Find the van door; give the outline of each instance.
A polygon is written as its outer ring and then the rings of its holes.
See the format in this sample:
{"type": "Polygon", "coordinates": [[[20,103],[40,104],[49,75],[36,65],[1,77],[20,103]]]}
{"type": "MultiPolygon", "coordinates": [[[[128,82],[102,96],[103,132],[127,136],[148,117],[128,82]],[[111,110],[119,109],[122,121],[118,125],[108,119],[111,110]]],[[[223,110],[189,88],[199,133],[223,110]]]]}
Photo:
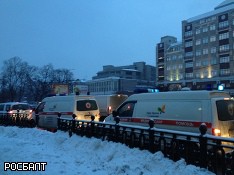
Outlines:
{"type": "Polygon", "coordinates": [[[132,120],[134,119],[132,118],[134,114],[135,104],[136,106],[137,101],[128,101],[124,103],[118,108],[117,112],[118,114],[118,115],[120,118],[121,123],[125,124],[129,124],[130,123],[131,125],[134,124],[132,120]]]}
{"type": "Polygon", "coordinates": [[[215,100],[215,103],[217,111],[217,119],[213,121],[216,121],[212,127],[213,135],[220,135],[224,137],[229,137],[234,138],[234,100],[229,98],[225,99],[215,100]],[[215,130],[220,130],[220,133],[216,133],[215,130]]]}
{"type": "Polygon", "coordinates": [[[83,100],[77,100],[76,103],[76,119],[81,120],[87,120],[91,121],[91,117],[92,115],[95,116],[95,121],[99,121],[99,110],[96,100],[90,99],[85,99],[83,100]]]}

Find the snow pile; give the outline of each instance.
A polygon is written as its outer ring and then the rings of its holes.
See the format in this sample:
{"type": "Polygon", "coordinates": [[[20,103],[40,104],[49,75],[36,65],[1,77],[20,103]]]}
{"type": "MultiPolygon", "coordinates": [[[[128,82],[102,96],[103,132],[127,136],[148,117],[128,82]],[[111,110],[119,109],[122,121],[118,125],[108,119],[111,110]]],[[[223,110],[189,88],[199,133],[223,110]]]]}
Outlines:
{"type": "Polygon", "coordinates": [[[153,174],[168,175],[209,175],[213,174],[205,169],[201,169],[192,165],[186,165],[185,161],[182,160],[175,162],[164,157],[162,153],[160,152],[153,154],[147,151],[142,151],[138,149],[131,149],[124,145],[119,143],[114,143],[92,138],[91,139],[74,135],[70,138],[67,133],[60,131],[53,133],[34,128],[0,127],[0,138],[1,142],[0,157],[0,174],[5,174],[9,175],[16,174],[22,174],[35,175],[39,174],[44,175],[52,174],[83,175],[88,175],[92,174],[97,175],[111,175],[115,174],[124,175],[149,175],[153,174]],[[25,172],[13,171],[4,171],[4,162],[47,162],[45,168],[45,172],[41,171],[29,171],[25,172]]]}

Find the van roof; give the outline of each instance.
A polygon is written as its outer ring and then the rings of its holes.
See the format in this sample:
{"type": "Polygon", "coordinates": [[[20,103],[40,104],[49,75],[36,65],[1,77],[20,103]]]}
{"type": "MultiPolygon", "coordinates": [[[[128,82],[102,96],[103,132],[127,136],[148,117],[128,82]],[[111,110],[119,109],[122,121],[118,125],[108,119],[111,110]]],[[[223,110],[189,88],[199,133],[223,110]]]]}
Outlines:
{"type": "Polygon", "coordinates": [[[25,102],[6,102],[4,103],[0,103],[1,104],[13,105],[16,104],[29,104],[25,102]]]}
{"type": "Polygon", "coordinates": [[[67,96],[53,96],[44,98],[42,101],[46,101],[49,100],[47,101],[62,100],[70,100],[75,99],[73,100],[84,99],[94,99],[94,97],[89,95],[69,95],[67,96]]]}
{"type": "Polygon", "coordinates": [[[230,98],[230,96],[227,92],[221,91],[207,91],[203,90],[205,91],[174,91],[164,92],[152,93],[148,93],[134,94],[130,96],[128,100],[145,99],[182,99],[209,99],[217,97],[225,97],[230,98]]]}

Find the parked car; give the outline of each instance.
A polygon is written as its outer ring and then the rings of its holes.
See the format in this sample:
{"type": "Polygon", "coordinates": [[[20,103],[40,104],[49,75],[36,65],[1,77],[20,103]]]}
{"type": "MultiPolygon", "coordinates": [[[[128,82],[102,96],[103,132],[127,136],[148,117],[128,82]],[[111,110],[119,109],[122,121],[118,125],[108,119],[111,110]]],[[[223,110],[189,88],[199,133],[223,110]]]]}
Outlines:
{"type": "Polygon", "coordinates": [[[0,115],[9,114],[16,115],[18,112],[20,115],[24,114],[22,115],[27,115],[28,120],[29,119],[32,119],[32,114],[33,110],[32,109],[28,103],[18,102],[9,102],[5,103],[0,103],[0,115]]]}

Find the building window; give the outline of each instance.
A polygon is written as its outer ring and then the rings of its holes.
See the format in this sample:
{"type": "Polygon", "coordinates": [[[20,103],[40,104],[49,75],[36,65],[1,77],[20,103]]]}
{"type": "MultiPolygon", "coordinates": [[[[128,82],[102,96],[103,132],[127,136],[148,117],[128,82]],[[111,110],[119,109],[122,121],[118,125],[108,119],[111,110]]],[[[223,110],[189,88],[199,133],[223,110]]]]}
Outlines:
{"type": "Polygon", "coordinates": [[[229,51],[229,44],[225,45],[221,45],[219,48],[219,51],[222,52],[229,51]]]}
{"type": "Polygon", "coordinates": [[[207,49],[203,49],[203,55],[209,54],[208,53],[208,49],[206,48],[207,49]]]}
{"type": "Polygon", "coordinates": [[[212,47],[211,50],[212,55],[214,53],[216,53],[216,47],[212,47]]]}
{"type": "Polygon", "coordinates": [[[203,27],[202,31],[204,32],[208,32],[208,27],[203,27]]]}
{"type": "Polygon", "coordinates": [[[201,61],[196,61],[196,67],[200,67],[201,65],[201,61]]]}
{"type": "Polygon", "coordinates": [[[220,22],[219,25],[219,29],[226,28],[230,25],[229,24],[228,21],[222,21],[224,22],[220,22]]]}
{"type": "Polygon", "coordinates": [[[214,77],[216,77],[218,74],[217,70],[212,70],[211,72],[211,76],[214,77]]]}
{"type": "Polygon", "coordinates": [[[220,57],[220,63],[228,63],[230,61],[230,57],[228,56],[224,56],[226,57],[220,57]]]}
{"type": "Polygon", "coordinates": [[[188,37],[193,35],[192,31],[189,31],[185,32],[185,37],[188,37]]]}
{"type": "Polygon", "coordinates": [[[196,56],[201,56],[201,50],[197,50],[195,53],[196,56]]]}
{"type": "Polygon", "coordinates": [[[229,37],[229,32],[224,33],[220,34],[219,35],[219,40],[228,39],[229,37]]]}
{"type": "Polygon", "coordinates": [[[193,62],[189,62],[185,63],[185,68],[189,68],[193,67],[193,62]]]}
{"type": "Polygon", "coordinates": [[[205,23],[205,19],[201,19],[200,21],[200,25],[201,24],[205,23]]]}
{"type": "Polygon", "coordinates": [[[193,45],[192,41],[189,41],[185,42],[185,47],[191,47],[193,45]]]}
{"type": "Polygon", "coordinates": [[[208,42],[208,37],[204,37],[206,38],[203,38],[203,44],[207,44],[208,42]]]}
{"type": "Polygon", "coordinates": [[[217,59],[216,58],[212,58],[211,61],[211,63],[212,65],[217,64],[217,59]]]}
{"type": "Polygon", "coordinates": [[[203,62],[202,60],[202,66],[208,66],[209,65],[209,61],[208,60],[204,60],[203,62]]]}
{"type": "Polygon", "coordinates": [[[193,52],[186,52],[185,55],[185,57],[192,57],[193,56],[193,52]]]}
{"type": "Polygon", "coordinates": [[[186,78],[190,78],[188,79],[193,78],[193,73],[187,73],[185,74],[186,78]]]}
{"type": "Polygon", "coordinates": [[[201,39],[197,39],[195,44],[198,45],[202,44],[201,43],[201,39]]]}
{"type": "Polygon", "coordinates": [[[214,24],[210,26],[210,31],[216,30],[216,28],[215,24],[214,24]]]}
{"type": "Polygon", "coordinates": [[[216,36],[211,36],[210,38],[210,42],[215,42],[216,40],[216,36]]]}
{"type": "Polygon", "coordinates": [[[230,69],[220,69],[220,75],[229,75],[230,73],[230,69]]]}
{"type": "Polygon", "coordinates": [[[200,34],[200,29],[196,29],[195,33],[198,34],[200,34]]]}
{"type": "Polygon", "coordinates": [[[171,66],[167,66],[166,70],[169,71],[171,70],[171,66]]]}
{"type": "Polygon", "coordinates": [[[214,16],[210,18],[212,19],[210,20],[215,21],[217,19],[216,16],[214,16]]]}

